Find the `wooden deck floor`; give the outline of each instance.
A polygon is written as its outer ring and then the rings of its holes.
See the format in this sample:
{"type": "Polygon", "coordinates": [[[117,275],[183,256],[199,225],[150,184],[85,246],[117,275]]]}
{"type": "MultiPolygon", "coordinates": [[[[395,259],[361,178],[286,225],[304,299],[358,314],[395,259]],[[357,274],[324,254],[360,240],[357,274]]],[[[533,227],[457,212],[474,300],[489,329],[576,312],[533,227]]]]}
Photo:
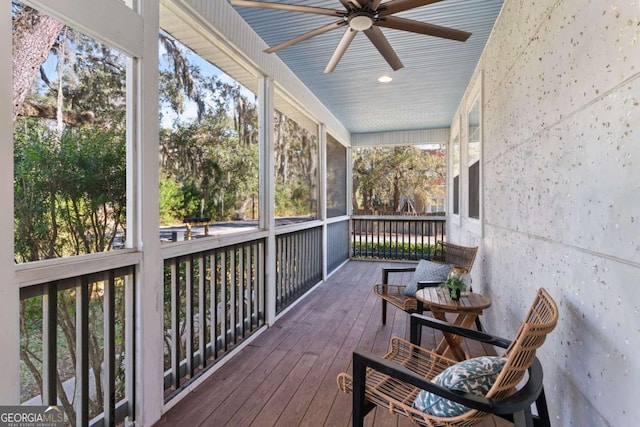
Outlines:
{"type": "MultiPolygon", "coordinates": [[[[357,261],[350,261],[231,360],[219,369],[199,387],[165,414],[155,426],[243,426],[351,426],[351,396],[338,391],[336,384],[337,373],[350,370],[352,351],[357,348],[382,354],[386,352],[390,335],[408,337],[409,315],[390,306],[386,326],[381,325],[381,306],[371,287],[381,281],[381,267],[406,264],[357,261]]],[[[382,410],[376,410],[367,415],[366,422],[368,426],[413,426],[407,420],[382,410]]],[[[425,329],[422,345],[432,345],[439,338],[425,329]]],[[[489,419],[481,427],[492,427],[510,425],[501,419],[489,419]]],[[[404,273],[390,276],[394,283],[406,283],[409,276],[404,273]]],[[[480,347],[468,349],[473,354],[480,354],[487,350],[480,347]]]]}

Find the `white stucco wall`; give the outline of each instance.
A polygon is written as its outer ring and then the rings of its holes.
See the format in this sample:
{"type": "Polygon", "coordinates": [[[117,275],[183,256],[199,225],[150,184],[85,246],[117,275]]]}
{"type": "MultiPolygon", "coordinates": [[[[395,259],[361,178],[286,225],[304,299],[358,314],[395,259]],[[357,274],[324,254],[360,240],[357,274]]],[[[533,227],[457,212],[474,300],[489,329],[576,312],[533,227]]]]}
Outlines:
{"type": "MultiPolygon", "coordinates": [[[[475,74],[483,76],[483,235],[472,232],[464,221],[466,194],[461,197],[462,214],[458,224],[449,220],[451,241],[480,244],[480,261],[473,270],[473,288],[489,295],[495,304],[483,317],[488,330],[507,337],[512,337],[538,287],[545,286],[558,302],[561,312],[559,324],[539,353],[545,370],[545,388],[554,426],[636,426],[640,421],[640,405],[637,398],[640,381],[640,87],[640,9],[639,0],[539,0],[507,0],[475,74]]],[[[471,101],[468,94],[460,105],[459,115],[464,117],[471,101]]]]}

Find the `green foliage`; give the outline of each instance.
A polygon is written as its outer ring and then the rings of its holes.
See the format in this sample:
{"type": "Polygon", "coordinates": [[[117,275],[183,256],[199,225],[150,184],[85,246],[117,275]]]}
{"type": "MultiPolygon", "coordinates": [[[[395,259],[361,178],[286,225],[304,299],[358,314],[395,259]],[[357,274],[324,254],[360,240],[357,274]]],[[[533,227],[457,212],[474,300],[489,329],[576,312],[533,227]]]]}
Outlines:
{"type": "Polygon", "coordinates": [[[123,132],[105,130],[93,125],[79,129],[67,129],[60,135],[32,119],[21,121],[14,140],[15,251],[16,259],[22,262],[103,251],[111,248],[115,234],[124,230],[126,202],[126,147],[123,132]]]}
{"type": "Polygon", "coordinates": [[[258,194],[258,170],[259,164],[257,130],[257,105],[249,100],[238,85],[229,83],[214,75],[208,75],[190,62],[194,54],[187,51],[176,42],[170,41],[167,50],[183,52],[184,56],[178,61],[173,61],[173,69],[162,70],[160,91],[162,104],[161,117],[172,110],[175,117],[170,128],[162,129],[160,140],[160,163],[163,177],[170,180],[183,189],[184,199],[182,209],[174,210],[172,218],[162,215],[162,223],[181,222],[184,216],[210,216],[215,221],[227,220],[243,209],[247,201],[252,199],[258,194]],[[199,111],[196,118],[183,114],[187,98],[196,103],[199,111]],[[179,81],[189,82],[180,86],[179,81]],[[204,98],[208,101],[200,103],[204,98]]]}
{"type": "Polygon", "coordinates": [[[398,258],[399,259],[420,259],[435,252],[435,245],[416,243],[407,243],[386,241],[381,243],[360,241],[353,244],[353,250],[356,258],[376,258],[378,257],[388,259],[398,258]]]}
{"type": "Polygon", "coordinates": [[[446,166],[444,149],[424,149],[414,146],[405,147],[387,147],[365,148],[354,150],[353,159],[353,177],[354,209],[375,210],[382,212],[395,213],[401,208],[402,196],[409,198],[413,201],[418,214],[423,213],[426,208],[437,206],[444,199],[445,191],[445,174],[446,166]]]}
{"type": "Polygon", "coordinates": [[[183,202],[182,209],[182,217],[189,217],[200,216],[200,209],[201,201],[203,196],[201,192],[193,182],[189,182],[182,185],[181,190],[183,202]]]}
{"type": "Polygon", "coordinates": [[[450,275],[447,280],[439,285],[441,288],[445,288],[450,290],[451,291],[465,291],[466,289],[466,285],[461,279],[456,276],[452,275],[450,275]]]}
{"type": "Polygon", "coordinates": [[[318,180],[317,162],[318,150],[317,136],[283,113],[276,111],[275,143],[275,213],[277,217],[298,216],[309,216],[313,217],[317,216],[318,180]]]}
{"type": "Polygon", "coordinates": [[[159,209],[160,213],[160,224],[169,225],[174,223],[176,218],[183,216],[183,206],[184,200],[181,187],[178,183],[170,179],[165,178],[161,178],[160,183],[159,195],[160,203],[159,209]]]}

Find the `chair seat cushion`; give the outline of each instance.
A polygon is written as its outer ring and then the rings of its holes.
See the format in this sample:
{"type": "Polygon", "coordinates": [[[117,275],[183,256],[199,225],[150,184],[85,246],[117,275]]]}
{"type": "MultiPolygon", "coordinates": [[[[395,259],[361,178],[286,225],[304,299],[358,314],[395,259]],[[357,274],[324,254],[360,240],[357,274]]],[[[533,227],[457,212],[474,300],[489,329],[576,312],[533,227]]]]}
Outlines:
{"type": "Polygon", "coordinates": [[[404,289],[404,294],[407,296],[415,297],[417,290],[417,286],[418,282],[436,282],[440,283],[446,281],[450,272],[453,268],[453,264],[446,264],[434,262],[426,260],[420,260],[413,275],[412,280],[404,289]]]}
{"type": "MultiPolygon", "coordinates": [[[[493,356],[482,356],[463,361],[449,367],[433,378],[432,383],[451,389],[483,396],[490,390],[506,362],[506,358],[493,356]]],[[[423,390],[418,393],[412,405],[417,409],[435,416],[444,417],[451,417],[460,415],[470,410],[470,408],[432,393],[423,390]]]]}

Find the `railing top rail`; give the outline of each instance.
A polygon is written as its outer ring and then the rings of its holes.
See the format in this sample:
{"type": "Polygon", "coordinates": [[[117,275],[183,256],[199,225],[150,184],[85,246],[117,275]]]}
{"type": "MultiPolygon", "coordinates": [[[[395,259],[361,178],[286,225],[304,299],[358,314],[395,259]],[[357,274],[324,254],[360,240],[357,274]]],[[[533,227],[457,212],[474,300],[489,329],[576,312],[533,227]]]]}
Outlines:
{"type": "Polygon", "coordinates": [[[135,270],[135,265],[130,265],[111,269],[107,269],[86,274],[79,275],[72,277],[44,282],[20,288],[20,299],[23,300],[39,296],[44,295],[48,292],[50,286],[55,285],[57,292],[75,287],[80,283],[93,283],[103,281],[107,279],[107,274],[113,273],[115,277],[120,277],[134,274],[135,270]]]}
{"type": "Polygon", "coordinates": [[[246,231],[224,235],[217,235],[204,237],[196,239],[170,243],[163,245],[161,249],[162,257],[164,260],[178,257],[236,245],[255,241],[263,239],[267,237],[268,233],[263,230],[255,229],[246,231]]]}
{"type": "Polygon", "coordinates": [[[425,215],[421,216],[403,215],[354,215],[350,218],[354,219],[367,220],[380,220],[403,221],[446,221],[446,216],[435,216],[425,215]]]}
{"type": "Polygon", "coordinates": [[[278,226],[274,229],[276,235],[286,234],[299,231],[303,231],[303,230],[316,228],[322,226],[323,221],[317,220],[313,220],[311,221],[303,222],[285,225],[278,226]]]}
{"type": "Polygon", "coordinates": [[[15,268],[16,277],[20,288],[56,281],[102,272],[129,266],[139,264],[142,258],[141,253],[131,249],[123,249],[121,250],[113,251],[63,258],[49,260],[45,260],[22,264],[17,264],[15,268]]]}
{"type": "Polygon", "coordinates": [[[327,218],[326,221],[327,224],[331,224],[336,223],[347,221],[350,219],[350,216],[346,215],[342,215],[340,216],[327,218]]]}

